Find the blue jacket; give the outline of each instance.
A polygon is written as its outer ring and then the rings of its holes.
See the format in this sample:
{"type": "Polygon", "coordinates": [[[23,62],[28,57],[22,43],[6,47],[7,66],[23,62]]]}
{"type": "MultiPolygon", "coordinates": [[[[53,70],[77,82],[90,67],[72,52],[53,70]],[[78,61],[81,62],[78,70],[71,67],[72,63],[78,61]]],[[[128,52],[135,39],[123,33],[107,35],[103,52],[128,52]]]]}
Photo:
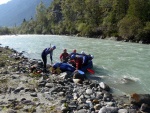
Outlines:
{"type": "Polygon", "coordinates": [[[90,60],[90,56],[88,55],[78,54],[77,56],[81,58],[82,58],[82,65],[84,66],[88,65],[88,64],[90,60]]]}
{"type": "Polygon", "coordinates": [[[42,53],[42,56],[46,57],[49,53],[50,55],[50,59],[52,62],[53,58],[52,60],[53,50],[50,48],[45,48],[42,53]]]}
{"type": "Polygon", "coordinates": [[[75,68],[67,63],[56,63],[53,65],[53,69],[54,67],[55,69],[59,67],[60,67],[60,70],[63,71],[67,71],[74,72],[75,70],[75,68]]]}

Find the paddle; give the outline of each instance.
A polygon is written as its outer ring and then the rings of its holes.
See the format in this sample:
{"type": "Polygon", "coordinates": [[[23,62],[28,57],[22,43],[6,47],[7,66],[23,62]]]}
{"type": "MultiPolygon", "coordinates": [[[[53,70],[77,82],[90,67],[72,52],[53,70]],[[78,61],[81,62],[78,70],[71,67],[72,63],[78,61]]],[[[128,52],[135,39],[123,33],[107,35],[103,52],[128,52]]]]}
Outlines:
{"type": "Polygon", "coordinates": [[[92,74],[96,73],[94,71],[94,70],[88,68],[87,71],[92,74]]]}
{"type": "Polygon", "coordinates": [[[84,72],[80,70],[77,71],[81,74],[84,74],[84,72]]]}

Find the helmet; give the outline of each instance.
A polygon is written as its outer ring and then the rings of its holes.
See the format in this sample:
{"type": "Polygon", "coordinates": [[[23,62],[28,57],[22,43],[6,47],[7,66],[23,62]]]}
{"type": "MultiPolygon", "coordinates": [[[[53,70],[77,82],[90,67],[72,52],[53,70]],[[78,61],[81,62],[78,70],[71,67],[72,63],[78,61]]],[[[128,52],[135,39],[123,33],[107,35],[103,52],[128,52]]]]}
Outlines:
{"type": "Polygon", "coordinates": [[[53,49],[56,49],[56,46],[52,46],[53,49]]]}
{"type": "Polygon", "coordinates": [[[91,56],[92,60],[94,57],[92,54],[91,56]]]}
{"type": "Polygon", "coordinates": [[[76,53],[76,49],[74,49],[73,52],[76,53]]]}
{"type": "Polygon", "coordinates": [[[71,59],[75,59],[76,55],[74,53],[72,56],[71,54],[71,59]]]}
{"type": "Polygon", "coordinates": [[[85,54],[84,51],[81,51],[81,54],[85,54]]]}

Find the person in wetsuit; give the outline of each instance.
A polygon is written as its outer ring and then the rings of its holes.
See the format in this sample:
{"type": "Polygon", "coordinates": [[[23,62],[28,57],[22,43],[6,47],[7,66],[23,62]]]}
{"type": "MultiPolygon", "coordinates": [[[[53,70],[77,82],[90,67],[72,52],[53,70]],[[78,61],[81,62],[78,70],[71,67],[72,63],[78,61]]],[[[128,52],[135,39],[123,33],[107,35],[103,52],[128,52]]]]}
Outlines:
{"type": "Polygon", "coordinates": [[[52,46],[51,48],[45,48],[42,52],[41,56],[44,64],[44,72],[46,72],[47,59],[47,55],[50,54],[51,65],[53,62],[53,56],[52,58],[53,54],[53,50],[57,49],[56,48],[56,46],[52,46]]]}

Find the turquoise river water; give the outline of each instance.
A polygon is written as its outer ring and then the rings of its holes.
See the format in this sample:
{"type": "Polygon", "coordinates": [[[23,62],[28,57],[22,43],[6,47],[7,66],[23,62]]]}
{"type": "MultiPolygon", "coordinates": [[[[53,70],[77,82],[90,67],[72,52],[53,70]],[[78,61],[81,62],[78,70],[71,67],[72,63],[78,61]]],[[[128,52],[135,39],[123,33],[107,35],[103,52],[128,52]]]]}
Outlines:
{"type": "MultiPolygon", "coordinates": [[[[8,35],[6,36],[0,36],[0,43],[2,47],[7,46],[16,50],[20,52],[25,51],[24,55],[30,58],[37,59],[41,59],[41,53],[43,49],[50,46],[50,44],[52,45],[56,45],[57,49],[54,51],[54,55],[53,56],[54,62],[58,62],[59,60],[59,56],[63,50],[63,49],[67,49],[69,53],[74,49],[76,49],[78,53],[79,52],[84,51],[85,53],[94,55],[94,59],[93,60],[94,66],[93,70],[95,71],[95,74],[93,75],[88,74],[87,76],[91,77],[91,79],[95,79],[99,80],[99,82],[103,81],[111,87],[114,94],[118,94],[118,95],[122,94],[141,93],[150,93],[150,86],[149,88],[150,80],[150,45],[139,44],[135,43],[120,42],[109,40],[96,39],[79,37],[68,36],[52,35],[8,35]]],[[[50,61],[47,62],[50,63],[50,61]]]]}

